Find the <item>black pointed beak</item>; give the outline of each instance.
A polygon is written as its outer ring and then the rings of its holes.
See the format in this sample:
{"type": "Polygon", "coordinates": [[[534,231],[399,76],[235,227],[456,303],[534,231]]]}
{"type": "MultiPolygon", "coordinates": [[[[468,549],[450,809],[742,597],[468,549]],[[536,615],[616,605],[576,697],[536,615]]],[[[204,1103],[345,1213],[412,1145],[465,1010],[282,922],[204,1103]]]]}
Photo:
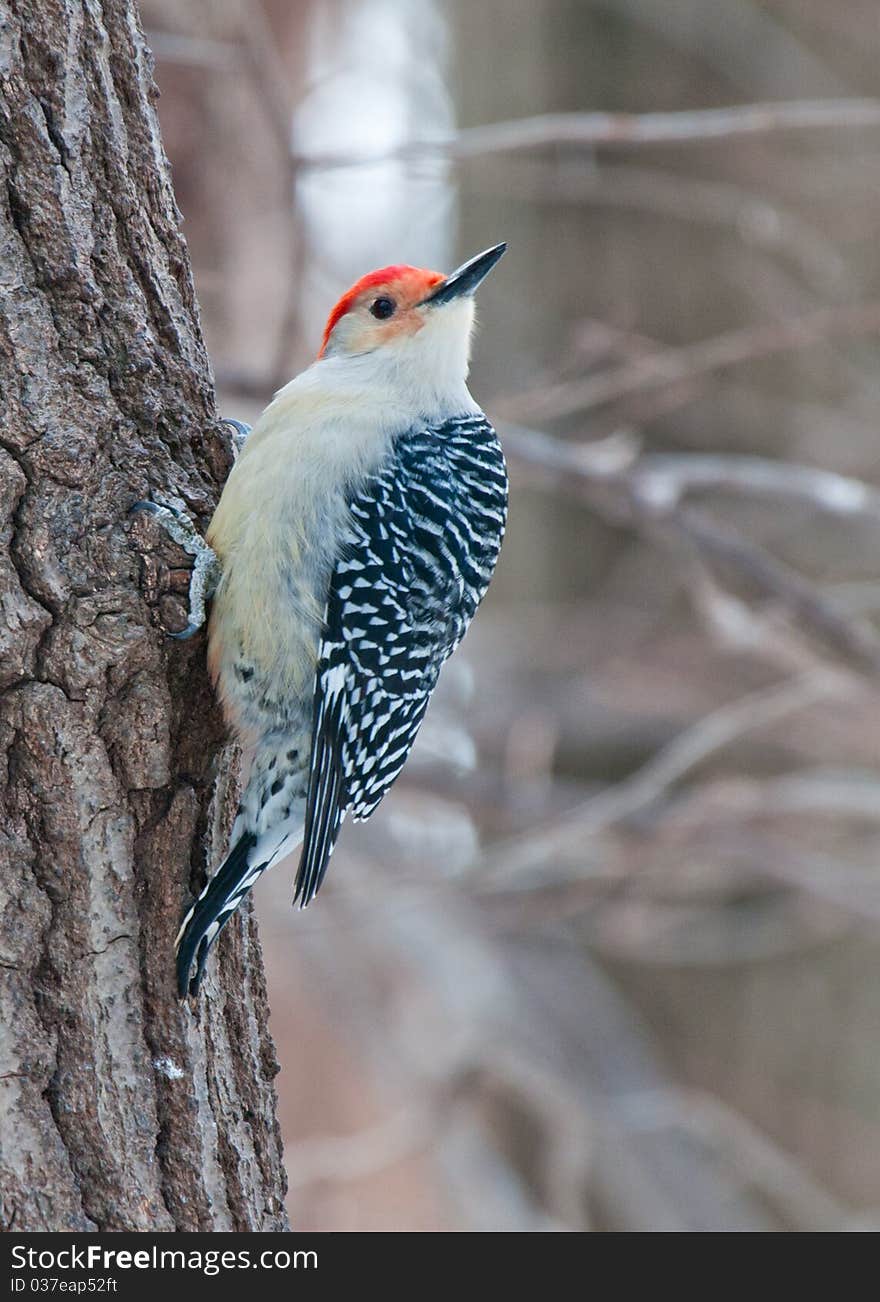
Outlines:
{"type": "Polygon", "coordinates": [[[506,242],[502,242],[470,259],[447,277],[423,300],[423,304],[438,305],[444,304],[459,298],[472,295],[506,251],[507,246],[506,242]]]}

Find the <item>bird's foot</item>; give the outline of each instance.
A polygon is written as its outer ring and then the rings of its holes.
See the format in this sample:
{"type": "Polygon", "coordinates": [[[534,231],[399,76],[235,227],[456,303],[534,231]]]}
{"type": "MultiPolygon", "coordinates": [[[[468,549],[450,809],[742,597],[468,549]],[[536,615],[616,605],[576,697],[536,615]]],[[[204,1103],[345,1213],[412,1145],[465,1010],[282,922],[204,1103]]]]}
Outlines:
{"type": "Polygon", "coordinates": [[[182,508],[163,502],[141,500],[132,505],[131,512],[146,512],[153,516],[172,540],[194,558],[189,584],[189,608],[187,624],[182,630],[169,634],[174,638],[182,640],[192,637],[204,625],[206,616],[205,605],[216,589],[220,576],[220,563],[213,550],[200,535],[192,521],[182,508]]]}
{"type": "Polygon", "coordinates": [[[251,426],[237,420],[223,417],[220,422],[230,427],[232,434],[232,439],[234,454],[236,460],[240,453],[248,436],[251,431],[251,426]]]}

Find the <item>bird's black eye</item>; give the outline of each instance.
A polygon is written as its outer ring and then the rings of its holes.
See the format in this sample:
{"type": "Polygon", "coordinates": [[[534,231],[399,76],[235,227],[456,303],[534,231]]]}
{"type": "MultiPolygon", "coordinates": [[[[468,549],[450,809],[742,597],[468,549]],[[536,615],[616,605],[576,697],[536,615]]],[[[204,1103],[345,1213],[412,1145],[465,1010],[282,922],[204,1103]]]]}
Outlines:
{"type": "Polygon", "coordinates": [[[389,318],[396,311],[396,306],[393,300],[387,297],[378,297],[372,304],[369,309],[371,314],[376,318],[382,320],[389,318]]]}

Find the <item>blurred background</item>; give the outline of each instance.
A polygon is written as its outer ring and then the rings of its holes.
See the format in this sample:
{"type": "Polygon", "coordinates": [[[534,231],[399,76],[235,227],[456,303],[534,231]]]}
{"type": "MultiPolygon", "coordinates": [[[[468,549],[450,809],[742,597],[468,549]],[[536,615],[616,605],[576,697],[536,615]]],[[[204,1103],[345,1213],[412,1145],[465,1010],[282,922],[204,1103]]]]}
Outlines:
{"type": "Polygon", "coordinates": [[[332,302],[365,270],[401,260],[443,269],[504,238],[511,251],[483,289],[471,387],[503,433],[513,477],[510,528],[495,582],[465,645],[449,665],[405,775],[367,826],[346,828],[318,904],[303,915],[290,910],[292,864],[275,871],[256,890],[281,1072],[278,1083],[294,1228],[326,1231],[851,1230],[880,1228],[880,428],[878,205],[880,198],[880,17],[874,0],[199,0],[142,0],[161,93],[159,107],[224,413],[251,421],[276,388],[313,358],[332,302]]]}

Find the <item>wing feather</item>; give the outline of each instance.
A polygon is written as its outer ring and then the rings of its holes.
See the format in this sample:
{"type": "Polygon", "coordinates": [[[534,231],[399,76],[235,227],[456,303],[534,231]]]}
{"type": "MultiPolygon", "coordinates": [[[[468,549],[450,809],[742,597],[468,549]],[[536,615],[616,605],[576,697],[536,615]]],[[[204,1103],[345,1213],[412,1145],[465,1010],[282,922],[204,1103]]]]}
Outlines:
{"type": "Polygon", "coordinates": [[[320,887],[344,817],[342,775],[338,741],[345,701],[340,667],[319,672],[312,740],[311,763],[305,815],[303,850],[296,877],[294,899],[303,909],[311,902],[320,887]]]}
{"type": "Polygon", "coordinates": [[[413,430],[398,439],[389,460],[350,501],[350,526],[331,578],[316,677],[309,780],[302,856],[296,879],[296,898],[304,908],[318,891],[345,815],[369,818],[401,771],[419,729],[442,665],[461,639],[489,583],[504,532],[507,500],[505,463],[493,429],[482,416],[473,415],[433,427],[413,430]]]}

